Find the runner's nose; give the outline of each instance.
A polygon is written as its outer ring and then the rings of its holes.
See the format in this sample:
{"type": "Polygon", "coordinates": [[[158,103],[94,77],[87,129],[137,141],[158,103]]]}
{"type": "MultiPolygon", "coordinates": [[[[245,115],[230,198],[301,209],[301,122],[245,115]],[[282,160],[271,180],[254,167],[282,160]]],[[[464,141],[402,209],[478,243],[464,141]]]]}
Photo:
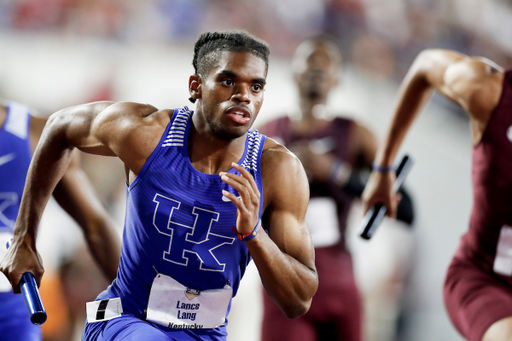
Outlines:
{"type": "Polygon", "coordinates": [[[236,87],[234,92],[232,96],[232,99],[234,102],[241,103],[243,102],[249,104],[251,101],[249,95],[249,89],[247,89],[247,87],[243,85],[240,85],[236,87]]]}

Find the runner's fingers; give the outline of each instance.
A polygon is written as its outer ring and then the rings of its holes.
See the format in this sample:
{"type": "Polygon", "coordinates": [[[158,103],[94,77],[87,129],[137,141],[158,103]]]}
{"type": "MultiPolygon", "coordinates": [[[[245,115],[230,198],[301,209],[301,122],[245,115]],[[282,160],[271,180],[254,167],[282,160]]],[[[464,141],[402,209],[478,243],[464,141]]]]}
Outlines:
{"type": "Polygon", "coordinates": [[[249,180],[243,177],[236,174],[230,173],[221,172],[220,175],[222,176],[226,176],[234,181],[235,181],[241,184],[246,187],[251,188],[253,188],[252,187],[249,180]]]}
{"type": "MultiPolygon", "coordinates": [[[[368,198],[368,199],[364,201],[364,212],[366,215],[366,212],[377,204],[382,204],[388,208],[391,207],[389,198],[387,196],[381,195],[373,195],[368,198]]],[[[389,210],[387,213],[389,214],[389,210]]]]}
{"type": "Polygon", "coordinates": [[[241,169],[246,173],[244,178],[244,173],[241,172],[242,176],[231,173],[222,172],[219,174],[224,182],[234,188],[241,197],[238,197],[229,191],[223,190],[223,195],[225,196],[233,202],[237,208],[237,221],[236,228],[238,232],[249,233],[256,223],[259,210],[259,191],[254,191],[255,186],[253,187],[250,183],[254,181],[251,175],[245,169],[241,169]]]}
{"type": "MultiPolygon", "coordinates": [[[[242,200],[238,197],[232,193],[225,190],[222,190],[222,194],[230,200],[238,209],[238,211],[245,210],[246,209],[242,200]]],[[[238,216],[238,212],[237,211],[237,214],[238,216]]]]}
{"type": "Polygon", "coordinates": [[[222,180],[231,186],[238,191],[243,201],[247,204],[252,203],[253,205],[259,203],[259,192],[254,193],[253,189],[248,180],[237,175],[229,173],[220,173],[222,180]]]}
{"type": "Polygon", "coordinates": [[[253,196],[250,192],[247,187],[240,183],[235,181],[229,181],[233,179],[226,178],[228,179],[223,178],[224,181],[231,186],[238,192],[239,196],[239,197],[233,194],[233,197],[242,202],[243,203],[245,208],[250,208],[250,204],[251,205],[254,205],[255,200],[253,200],[253,196]]]}
{"type": "Polygon", "coordinates": [[[242,226],[238,223],[242,221],[242,225],[253,226],[252,222],[254,219],[254,212],[247,209],[242,199],[234,194],[225,190],[222,191],[224,196],[231,200],[237,208],[237,231],[240,231],[239,227],[242,226]]]}
{"type": "Polygon", "coordinates": [[[259,191],[257,187],[257,185],[253,177],[249,171],[243,167],[235,163],[232,163],[233,168],[234,168],[239,171],[244,178],[247,179],[250,184],[252,188],[255,193],[259,193],[259,191]]]}
{"type": "Polygon", "coordinates": [[[234,194],[232,194],[233,198],[234,198],[238,201],[239,201],[243,204],[246,209],[246,205],[250,205],[254,203],[254,200],[252,200],[253,195],[252,194],[245,185],[226,175],[224,175],[221,177],[223,181],[232,187],[238,192],[240,197],[238,197],[234,194]]]}

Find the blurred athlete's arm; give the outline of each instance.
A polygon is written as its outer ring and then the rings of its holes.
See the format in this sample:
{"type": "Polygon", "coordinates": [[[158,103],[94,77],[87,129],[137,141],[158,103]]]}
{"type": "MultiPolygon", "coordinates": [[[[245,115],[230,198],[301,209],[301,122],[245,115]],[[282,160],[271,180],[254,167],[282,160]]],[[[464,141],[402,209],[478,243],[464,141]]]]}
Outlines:
{"type": "MultiPolygon", "coordinates": [[[[378,151],[376,159],[377,164],[384,167],[392,166],[397,152],[405,136],[411,125],[432,94],[434,90],[463,107],[470,116],[472,133],[474,144],[479,141],[491,114],[499,100],[503,76],[502,69],[490,61],[480,58],[472,58],[456,52],[447,50],[426,50],[419,54],[409,70],[400,87],[393,117],[384,142],[378,151]]],[[[396,213],[397,196],[392,192],[392,185],[394,181],[394,173],[373,171],[371,175],[363,196],[365,211],[377,203],[383,203],[387,208],[387,214],[394,217],[396,213]]]]}
{"type": "Polygon", "coordinates": [[[79,153],[76,149],[73,156],[70,164],[64,175],[53,192],[53,196],[59,204],[78,224],[81,228],[90,251],[105,276],[108,281],[113,281],[116,277],[120,254],[120,239],[117,233],[114,225],[105,209],[95,193],[94,189],[87,176],[80,167],[79,153]]]}
{"type": "Polygon", "coordinates": [[[264,191],[264,207],[263,226],[268,230],[268,234],[261,231],[256,238],[246,243],[257,267],[264,287],[267,293],[289,318],[297,318],[307,312],[318,285],[318,280],[314,260],[314,250],[305,220],[305,214],[309,199],[309,187],[304,169],[298,159],[280,145],[267,138],[261,162],[264,191]]]}
{"type": "MultiPolygon", "coordinates": [[[[364,170],[370,170],[376,154],[378,146],[376,138],[373,132],[369,130],[366,126],[354,121],[352,129],[349,149],[350,147],[355,156],[357,169],[352,169],[345,183],[340,186],[342,190],[360,198],[362,195],[365,185],[362,180],[359,171],[364,170]]],[[[402,187],[399,191],[400,197],[400,201],[397,208],[396,219],[410,225],[414,222],[414,209],[412,200],[407,190],[402,187]]],[[[336,179],[333,179],[334,184],[336,185],[336,179]]]]}
{"type": "Polygon", "coordinates": [[[44,270],[35,245],[38,225],[43,211],[51,194],[69,166],[74,148],[98,155],[117,156],[124,162],[127,168],[127,178],[134,179],[157,144],[169,120],[169,114],[164,111],[158,111],[152,106],[133,103],[96,102],[64,109],[52,115],[47,123],[35,152],[28,172],[20,209],[14,229],[14,240],[0,267],[13,286],[13,292],[20,293],[18,283],[22,273],[28,271],[33,273],[39,285],[44,270]]]}
{"type": "MultiPolygon", "coordinates": [[[[103,273],[105,277],[109,282],[115,279],[119,262],[120,252],[120,239],[113,224],[103,206],[96,196],[94,188],[80,166],[80,153],[75,149],[69,166],[64,175],[53,192],[53,196],[59,204],[78,224],[81,228],[90,251],[103,273]]],[[[31,139],[32,151],[36,148],[47,120],[39,117],[35,114],[31,120],[31,139]]]]}

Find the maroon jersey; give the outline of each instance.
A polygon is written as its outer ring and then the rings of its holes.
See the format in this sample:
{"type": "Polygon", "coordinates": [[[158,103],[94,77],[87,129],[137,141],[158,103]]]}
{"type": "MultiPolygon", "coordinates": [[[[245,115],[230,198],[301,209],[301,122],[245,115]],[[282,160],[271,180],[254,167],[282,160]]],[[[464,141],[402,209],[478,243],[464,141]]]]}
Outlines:
{"type": "MultiPolygon", "coordinates": [[[[327,152],[331,153],[339,159],[351,165],[352,167],[357,168],[357,164],[356,156],[352,154],[349,148],[353,123],[352,120],[339,117],[335,118],[327,125],[322,129],[313,132],[297,133],[292,131],[292,122],[287,115],[267,123],[262,133],[274,139],[289,148],[293,147],[295,143],[307,141],[314,144],[321,152],[327,152]]],[[[345,248],[344,236],[349,212],[354,196],[344,191],[340,191],[336,184],[330,183],[310,181],[310,194],[311,198],[320,197],[329,197],[335,200],[339,228],[341,236],[340,247],[345,248]]]]}
{"type": "MultiPolygon", "coordinates": [[[[277,306],[267,295],[263,293],[264,301],[264,309],[261,339],[267,341],[287,341],[298,340],[309,341],[323,339],[332,339],[350,341],[362,341],[363,310],[361,300],[353,272],[351,256],[345,246],[344,237],[348,213],[352,203],[354,196],[343,190],[333,183],[318,182],[310,181],[310,191],[311,199],[308,208],[309,213],[314,198],[321,201],[327,198],[334,201],[336,206],[332,214],[335,220],[333,228],[337,226],[340,233],[339,238],[335,244],[327,246],[321,246],[315,245],[315,260],[319,281],[319,286],[309,310],[304,316],[293,320],[286,318],[277,306]]],[[[282,117],[267,124],[261,132],[290,148],[297,143],[307,142],[312,150],[319,153],[330,153],[353,167],[357,167],[358,160],[350,148],[352,136],[353,121],[342,118],[335,118],[329,124],[314,132],[308,132],[299,134],[292,131],[292,121],[287,117],[282,117]]],[[[319,219],[323,228],[326,224],[327,216],[323,216],[319,219]]],[[[313,242],[315,242],[310,224],[308,224],[313,242]]]]}
{"type": "Polygon", "coordinates": [[[492,114],[480,142],[474,147],[472,177],[474,201],[472,211],[469,230],[463,238],[458,255],[471,258],[486,270],[492,270],[512,283],[512,230],[512,84],[512,69],[505,72],[502,94],[499,103],[492,114]]]}

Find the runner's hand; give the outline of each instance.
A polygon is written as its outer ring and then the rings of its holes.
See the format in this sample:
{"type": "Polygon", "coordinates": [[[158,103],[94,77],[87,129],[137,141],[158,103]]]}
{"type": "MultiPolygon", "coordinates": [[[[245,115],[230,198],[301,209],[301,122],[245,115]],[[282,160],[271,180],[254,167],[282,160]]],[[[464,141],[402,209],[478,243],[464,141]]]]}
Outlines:
{"type": "Polygon", "coordinates": [[[227,191],[223,190],[223,195],[232,201],[237,208],[237,215],[236,228],[239,234],[247,234],[252,232],[259,220],[259,214],[260,194],[255,181],[251,174],[244,168],[236,163],[232,163],[233,168],[234,168],[242,174],[238,175],[231,173],[222,172],[219,174],[224,182],[233,187],[239,193],[240,197],[236,197],[236,195],[227,191]]]}
{"type": "MultiPolygon", "coordinates": [[[[2,271],[9,280],[12,286],[14,293],[20,293],[19,282],[24,272],[29,272],[34,275],[37,285],[40,286],[42,276],[44,272],[41,258],[38,252],[31,247],[27,242],[19,242],[15,239],[9,248],[7,253],[0,264],[0,271],[2,271]]],[[[7,247],[4,245],[0,245],[0,247],[7,247]]]]}
{"type": "Polygon", "coordinates": [[[362,197],[365,215],[370,208],[379,203],[383,204],[386,208],[386,215],[396,219],[397,207],[400,197],[393,189],[393,185],[396,179],[395,172],[381,172],[373,171],[371,174],[363,192],[362,197]]]}

